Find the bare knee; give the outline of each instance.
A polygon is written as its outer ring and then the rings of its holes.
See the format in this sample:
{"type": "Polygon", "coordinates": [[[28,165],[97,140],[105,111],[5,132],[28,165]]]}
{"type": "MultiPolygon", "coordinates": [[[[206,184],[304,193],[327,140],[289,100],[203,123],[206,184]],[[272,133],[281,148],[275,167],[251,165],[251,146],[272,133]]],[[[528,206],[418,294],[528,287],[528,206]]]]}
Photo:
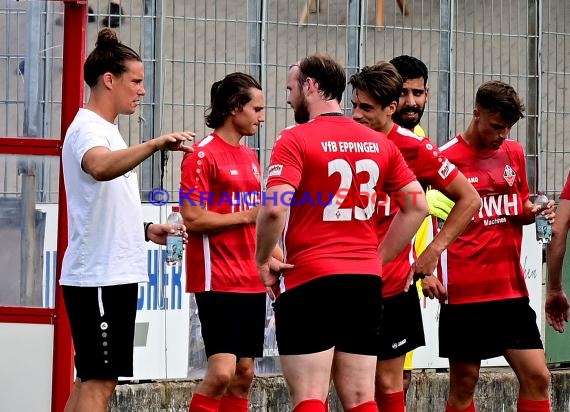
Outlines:
{"type": "Polygon", "coordinates": [[[531,399],[548,399],[551,377],[549,370],[545,367],[528,372],[524,376],[520,376],[519,380],[521,397],[531,399]]]}
{"type": "Polygon", "coordinates": [[[212,371],[208,371],[200,387],[198,392],[202,393],[208,396],[215,397],[219,397],[223,396],[226,390],[230,384],[233,375],[232,371],[226,370],[216,370],[212,371]]]}
{"type": "Polygon", "coordinates": [[[412,379],[412,371],[410,370],[404,370],[403,373],[403,386],[404,390],[406,390],[410,387],[412,379]]]}
{"type": "Polygon", "coordinates": [[[116,380],[87,380],[89,381],[81,382],[78,386],[79,390],[84,392],[88,392],[110,398],[112,395],[116,386],[117,382],[116,380]]]}
{"type": "Polygon", "coordinates": [[[479,378],[479,374],[473,371],[469,371],[464,370],[460,373],[450,374],[450,393],[449,397],[452,404],[456,404],[455,401],[461,404],[470,402],[473,398],[477,383],[479,378]]]}
{"type": "Polygon", "coordinates": [[[379,360],[376,365],[375,388],[375,394],[377,398],[381,394],[399,392],[403,390],[404,386],[403,378],[404,376],[403,372],[410,372],[408,371],[403,371],[404,357],[387,360],[379,360]]]}
{"type": "Polygon", "coordinates": [[[254,368],[253,363],[244,365],[240,363],[238,363],[236,368],[236,372],[232,380],[228,389],[228,393],[234,396],[241,397],[247,397],[253,381],[254,375],[254,368]]]}
{"type": "Polygon", "coordinates": [[[80,411],[93,411],[106,410],[114,391],[117,381],[115,380],[89,380],[82,382],[76,386],[78,392],[75,407],[71,410],[80,411]]]}

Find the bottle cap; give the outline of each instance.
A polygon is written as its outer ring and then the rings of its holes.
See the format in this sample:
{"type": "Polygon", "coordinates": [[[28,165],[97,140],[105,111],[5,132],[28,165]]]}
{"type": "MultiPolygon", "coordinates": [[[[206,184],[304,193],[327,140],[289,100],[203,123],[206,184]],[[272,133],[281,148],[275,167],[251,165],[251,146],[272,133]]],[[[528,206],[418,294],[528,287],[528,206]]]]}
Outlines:
{"type": "Polygon", "coordinates": [[[173,212],[179,212],[180,210],[180,206],[173,206],[172,209],[173,212]]]}

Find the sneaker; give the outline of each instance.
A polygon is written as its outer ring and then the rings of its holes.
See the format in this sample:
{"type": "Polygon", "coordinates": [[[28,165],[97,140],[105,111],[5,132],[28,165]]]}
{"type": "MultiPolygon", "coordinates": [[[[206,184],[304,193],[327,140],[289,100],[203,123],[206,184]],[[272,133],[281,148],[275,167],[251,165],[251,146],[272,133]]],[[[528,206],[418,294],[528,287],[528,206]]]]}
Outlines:
{"type": "Polygon", "coordinates": [[[108,27],[115,28],[119,27],[123,20],[123,16],[124,12],[122,8],[119,4],[113,2],[109,2],[109,16],[105,17],[102,21],[102,25],[108,27]]]}
{"type": "Polygon", "coordinates": [[[88,15],[87,19],[89,23],[92,23],[96,21],[96,16],[94,15],[94,11],[92,7],[90,6],[88,6],[88,15]]]}
{"type": "MultiPolygon", "coordinates": [[[[94,11],[92,7],[90,6],[88,6],[88,10],[87,19],[88,23],[92,23],[96,21],[96,16],[94,15],[94,11]]],[[[55,20],[55,25],[58,26],[63,26],[63,16],[59,15],[55,20]]]]}

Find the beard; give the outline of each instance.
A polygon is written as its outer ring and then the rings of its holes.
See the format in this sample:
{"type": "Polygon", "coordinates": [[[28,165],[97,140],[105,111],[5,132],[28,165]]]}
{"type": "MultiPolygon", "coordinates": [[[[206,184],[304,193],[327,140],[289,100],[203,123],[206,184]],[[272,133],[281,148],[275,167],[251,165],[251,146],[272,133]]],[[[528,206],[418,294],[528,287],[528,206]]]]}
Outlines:
{"type": "Polygon", "coordinates": [[[392,116],[393,121],[400,126],[405,128],[411,130],[419,124],[424,112],[425,107],[421,108],[417,107],[407,107],[402,109],[395,112],[392,116]],[[404,115],[409,113],[413,113],[417,114],[417,117],[413,119],[411,118],[405,118],[404,115]]]}
{"type": "Polygon", "coordinates": [[[294,118],[296,123],[298,124],[302,124],[307,123],[310,119],[309,111],[308,110],[307,103],[305,99],[303,99],[297,108],[294,108],[294,118]]]}

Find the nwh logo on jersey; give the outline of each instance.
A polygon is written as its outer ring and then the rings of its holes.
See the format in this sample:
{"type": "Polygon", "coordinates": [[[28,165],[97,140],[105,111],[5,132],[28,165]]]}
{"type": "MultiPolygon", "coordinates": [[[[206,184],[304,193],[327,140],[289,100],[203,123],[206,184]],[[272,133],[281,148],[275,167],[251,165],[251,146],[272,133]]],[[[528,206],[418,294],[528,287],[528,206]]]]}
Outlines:
{"type": "Polygon", "coordinates": [[[483,220],[484,225],[488,226],[502,223],[506,223],[506,218],[503,216],[515,216],[519,214],[519,209],[518,194],[502,194],[500,195],[492,195],[481,197],[481,207],[478,214],[478,220],[483,220]]]}
{"type": "Polygon", "coordinates": [[[250,191],[252,192],[230,192],[231,199],[232,213],[234,213],[248,210],[260,204],[260,192],[250,191]]]}

